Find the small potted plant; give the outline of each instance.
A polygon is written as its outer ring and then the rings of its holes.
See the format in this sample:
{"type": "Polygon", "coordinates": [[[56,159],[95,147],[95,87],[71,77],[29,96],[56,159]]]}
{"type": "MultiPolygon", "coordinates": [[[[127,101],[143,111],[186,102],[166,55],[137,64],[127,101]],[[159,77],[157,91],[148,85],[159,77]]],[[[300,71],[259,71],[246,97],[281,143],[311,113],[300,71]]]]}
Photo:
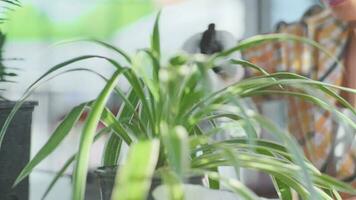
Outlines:
{"type": "Polygon", "coordinates": [[[47,77],[75,71],[88,71],[96,74],[107,83],[97,98],[89,102],[84,102],[73,109],[57,127],[48,141],[21,172],[16,181],[15,186],[25,179],[37,165],[54,151],[67,135],[84,111],[90,110],[82,131],[78,152],[69,159],[54,179],[47,190],[46,195],[58,179],[72,163],[74,164],[72,188],[72,200],[83,200],[91,146],[96,140],[106,134],[110,134],[103,156],[104,173],[109,175],[109,179],[116,184],[106,185],[110,198],[114,200],[152,198],[152,190],[166,191],[158,195],[167,195],[165,199],[184,199],[186,194],[183,184],[192,177],[205,177],[209,180],[206,184],[212,189],[219,190],[221,182],[238,196],[244,199],[260,199],[257,195],[237,179],[223,176],[216,171],[221,166],[233,166],[237,173],[241,167],[267,173],[272,177],[276,191],[281,199],[291,199],[294,191],[304,199],[328,199],[339,198],[338,191],[356,194],[355,189],[348,185],[321,173],[306,159],[295,140],[285,131],[281,130],[257,112],[250,112],[248,107],[243,103],[244,99],[258,95],[269,93],[297,96],[339,115],[341,119],[355,128],[355,123],[326,102],[307,93],[311,90],[325,93],[338,100],[355,114],[355,110],[331,89],[336,88],[356,94],[355,89],[348,89],[322,83],[291,73],[281,73],[269,74],[259,67],[244,60],[228,60],[231,53],[265,42],[284,40],[307,43],[315,47],[320,48],[315,42],[295,36],[280,34],[253,37],[242,41],[235,47],[208,57],[201,55],[189,55],[181,54],[174,56],[166,63],[162,62],[159,34],[159,14],[153,30],[151,48],[139,50],[134,56],[127,55],[123,50],[104,42],[93,40],[96,44],[101,45],[122,56],[125,60],[124,65],[112,58],[99,55],[88,55],[77,57],[56,65],[31,85],[12,111],[1,133],[5,133],[8,124],[22,103],[47,77]],[[210,91],[209,86],[208,71],[221,62],[225,62],[260,71],[262,75],[246,79],[218,91],[210,91]],[[107,78],[89,69],[77,68],[66,69],[68,65],[88,59],[102,59],[108,61],[116,69],[111,77],[107,78]],[[211,138],[220,133],[227,127],[221,127],[216,124],[216,119],[228,119],[231,123],[244,136],[218,141],[211,138]],[[123,104],[116,115],[105,106],[111,93],[122,100],[123,104]],[[269,130],[280,143],[258,138],[257,126],[269,130]],[[117,86],[120,76],[125,77],[132,88],[126,94],[117,86]],[[117,166],[124,142],[129,148],[126,162],[117,166]],[[285,88],[294,86],[308,88],[306,91],[292,92],[285,88]],[[101,121],[106,128],[96,130],[101,121]]]}

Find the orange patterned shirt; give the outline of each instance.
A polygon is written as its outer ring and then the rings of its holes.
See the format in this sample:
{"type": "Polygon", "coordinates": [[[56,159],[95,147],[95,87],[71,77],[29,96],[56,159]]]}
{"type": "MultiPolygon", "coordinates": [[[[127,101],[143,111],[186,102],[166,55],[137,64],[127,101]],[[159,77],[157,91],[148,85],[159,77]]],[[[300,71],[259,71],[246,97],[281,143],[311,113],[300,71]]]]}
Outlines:
{"type": "MultiPolygon", "coordinates": [[[[288,106],[288,126],[289,130],[296,138],[303,147],[306,155],[321,171],[337,177],[344,181],[352,183],[356,186],[356,150],[353,146],[354,139],[351,135],[356,133],[355,129],[347,130],[353,132],[347,136],[342,136],[341,130],[339,126],[335,121],[331,113],[295,97],[271,97],[273,98],[284,99],[288,106]]],[[[344,71],[343,67],[323,52],[309,45],[300,43],[286,41],[288,42],[274,42],[264,43],[255,47],[242,51],[243,58],[262,67],[271,73],[279,71],[284,71],[293,72],[317,80],[337,85],[343,84],[344,71]]],[[[315,40],[331,53],[336,56],[341,60],[344,60],[345,53],[350,35],[349,29],[347,24],[333,17],[329,10],[324,10],[319,7],[314,7],[305,14],[300,22],[291,24],[281,23],[277,26],[276,32],[281,33],[287,33],[315,40]]],[[[269,101],[265,98],[256,99],[257,104],[260,105],[265,101],[269,101]]],[[[329,100],[336,104],[335,100],[329,100]]]]}

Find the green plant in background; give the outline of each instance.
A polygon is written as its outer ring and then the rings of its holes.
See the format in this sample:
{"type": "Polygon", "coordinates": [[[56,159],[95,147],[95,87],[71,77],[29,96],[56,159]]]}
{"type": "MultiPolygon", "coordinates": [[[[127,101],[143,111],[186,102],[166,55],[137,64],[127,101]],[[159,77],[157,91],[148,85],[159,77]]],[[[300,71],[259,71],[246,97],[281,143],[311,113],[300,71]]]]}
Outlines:
{"type": "MultiPolygon", "coordinates": [[[[5,59],[3,58],[4,48],[3,49],[6,39],[6,35],[0,32],[0,82],[4,83],[12,81],[8,80],[9,77],[13,77],[17,75],[16,74],[11,72],[7,72],[9,71],[9,68],[5,66],[3,62],[4,62],[5,59]]],[[[4,88],[0,88],[0,91],[4,91],[6,89],[4,88]]],[[[0,98],[3,99],[5,98],[0,95],[0,98]]]]}
{"type": "MultiPolygon", "coordinates": [[[[21,6],[21,2],[18,0],[0,0],[1,6],[1,14],[7,14],[7,11],[13,11],[13,7],[19,7],[21,6]]],[[[6,21],[7,20],[6,17],[2,16],[0,20],[2,22],[6,21]]]]}
{"type": "Polygon", "coordinates": [[[313,103],[335,114],[341,123],[346,123],[356,130],[356,124],[324,99],[311,95],[306,91],[321,92],[337,100],[356,115],[356,110],[333,90],[337,89],[356,94],[356,90],[332,85],[316,81],[291,73],[284,72],[269,74],[259,67],[244,60],[226,60],[231,53],[266,42],[286,40],[307,43],[327,53],[315,42],[295,36],[280,34],[257,36],[244,40],[234,48],[209,57],[198,55],[191,56],[182,54],[173,57],[165,64],[161,59],[159,28],[159,17],[157,17],[152,36],[151,48],[139,50],[134,56],[130,56],[110,44],[94,40],[96,44],[101,45],[117,53],[126,60],[122,64],[109,57],[98,55],[89,55],[77,57],[54,66],[50,70],[29,86],[24,95],[11,112],[0,133],[0,143],[12,118],[26,98],[37,88],[49,80],[61,74],[77,71],[84,71],[95,73],[105,81],[106,85],[96,99],[90,102],[85,102],[73,109],[56,129],[48,141],[23,170],[16,181],[15,185],[28,176],[35,167],[58,147],[76,123],[85,109],[90,111],[83,128],[79,144],[78,152],[69,159],[54,179],[47,190],[45,196],[58,179],[72,163],[74,163],[72,200],[83,200],[91,146],[97,138],[109,133],[109,138],[102,157],[104,167],[117,165],[123,142],[129,145],[128,161],[118,169],[115,186],[113,190],[112,199],[145,199],[149,191],[152,177],[161,177],[169,192],[167,199],[184,199],[184,193],[181,186],[186,178],[197,175],[209,176],[209,187],[219,189],[219,181],[245,200],[260,198],[238,180],[223,176],[215,170],[221,166],[233,166],[237,171],[241,168],[253,169],[269,174],[272,178],[280,199],[292,199],[292,191],[296,191],[303,199],[340,199],[338,192],[356,194],[356,190],[348,185],[321,173],[306,159],[295,140],[285,131],[278,128],[256,111],[252,112],[244,103],[245,99],[259,95],[274,94],[296,96],[313,103]],[[218,91],[209,91],[208,70],[222,61],[260,71],[262,75],[246,79],[218,91]],[[92,70],[81,68],[67,68],[70,64],[89,59],[103,59],[113,65],[115,71],[111,77],[107,78],[92,70]],[[215,123],[220,119],[229,119],[235,127],[239,127],[239,133],[245,136],[218,141],[213,139],[215,135],[221,134],[229,127],[219,126],[215,123]],[[115,115],[106,106],[109,97],[112,93],[123,102],[120,111],[115,115]],[[280,143],[258,138],[257,126],[268,130],[280,143]],[[122,76],[129,82],[131,89],[125,94],[118,86],[118,80],[122,76]],[[101,121],[106,127],[98,132],[97,127],[101,121]],[[292,92],[285,88],[297,87],[299,92],[292,92]]]}
{"type": "MultiPolygon", "coordinates": [[[[4,60],[5,60],[3,56],[4,50],[4,45],[6,40],[6,36],[2,31],[4,30],[0,29],[0,82],[4,83],[5,82],[13,82],[7,79],[10,77],[12,77],[16,76],[16,74],[11,72],[9,72],[9,68],[4,65],[4,60]]],[[[12,11],[13,9],[13,7],[18,7],[20,6],[20,2],[17,0],[0,0],[1,7],[0,14],[1,14],[0,19],[0,24],[4,24],[7,20],[6,15],[7,17],[8,13],[7,11],[12,11]]],[[[0,91],[4,91],[6,89],[4,88],[0,88],[0,91]]],[[[0,94],[0,99],[5,99],[1,96],[0,94]]]]}
{"type": "Polygon", "coordinates": [[[87,37],[93,37],[103,39],[114,37],[117,32],[138,20],[153,13],[155,6],[154,0],[118,0],[92,1],[88,3],[84,0],[82,5],[78,7],[78,5],[71,5],[72,1],[56,0],[51,1],[51,3],[44,7],[38,6],[35,1],[31,1],[23,2],[23,7],[15,12],[10,13],[11,21],[5,24],[4,29],[8,34],[10,40],[41,40],[45,39],[61,40],[70,38],[87,37]],[[55,14],[46,14],[46,9],[56,8],[58,6],[62,6],[63,2],[68,6],[69,11],[75,6],[76,13],[74,17],[68,17],[73,13],[69,13],[65,18],[61,15],[57,18],[55,14]],[[92,24],[96,24],[94,29],[92,28],[92,24]],[[61,19],[66,18],[65,21],[61,19]]]}

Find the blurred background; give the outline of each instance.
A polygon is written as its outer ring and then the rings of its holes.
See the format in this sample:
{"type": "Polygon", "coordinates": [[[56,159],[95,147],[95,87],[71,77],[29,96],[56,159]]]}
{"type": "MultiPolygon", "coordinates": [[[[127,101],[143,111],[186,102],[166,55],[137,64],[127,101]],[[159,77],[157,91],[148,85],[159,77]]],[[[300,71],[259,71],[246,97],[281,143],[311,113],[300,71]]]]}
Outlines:
{"type": "MultiPolygon", "coordinates": [[[[6,66],[18,68],[16,72],[19,76],[16,84],[8,84],[4,96],[12,100],[17,100],[22,94],[27,86],[52,66],[67,59],[86,54],[112,55],[106,50],[88,42],[67,42],[74,39],[90,37],[109,42],[131,53],[137,49],[147,47],[157,11],[162,8],[162,13],[160,26],[162,41],[163,57],[167,57],[181,50],[184,41],[196,33],[204,31],[209,23],[215,23],[217,29],[229,31],[238,39],[242,39],[252,35],[273,31],[275,25],[282,20],[287,22],[291,22],[299,19],[307,8],[320,1],[317,0],[184,0],[29,0],[22,0],[22,6],[9,14],[9,20],[3,27],[9,38],[5,47],[4,57],[17,58],[21,60],[8,61],[6,66]]],[[[34,112],[31,153],[33,156],[47,140],[51,132],[71,108],[81,102],[93,99],[103,87],[103,82],[95,75],[83,71],[57,77],[38,89],[31,98],[39,102],[34,112]]],[[[61,167],[66,160],[77,148],[78,135],[75,130],[71,135],[52,156],[40,165],[30,177],[31,194],[31,200],[39,200],[41,196],[57,170],[61,167]]],[[[51,193],[48,199],[70,199],[70,176],[62,178],[51,193]]],[[[75,67],[85,67],[98,70],[105,75],[110,74],[112,70],[107,63],[95,60],[88,62],[82,62],[75,67]]],[[[100,160],[95,158],[101,153],[103,141],[96,143],[92,153],[91,168],[93,169],[100,164],[100,160]]],[[[126,88],[125,81],[120,81],[121,87],[126,88]]]]}

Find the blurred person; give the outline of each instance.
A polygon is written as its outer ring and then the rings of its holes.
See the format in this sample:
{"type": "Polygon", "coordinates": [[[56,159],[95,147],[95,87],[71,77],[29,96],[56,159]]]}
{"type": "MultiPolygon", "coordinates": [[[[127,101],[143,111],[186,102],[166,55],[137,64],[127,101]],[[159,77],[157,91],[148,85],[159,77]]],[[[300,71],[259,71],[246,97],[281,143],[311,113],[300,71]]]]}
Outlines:
{"type": "MultiPolygon", "coordinates": [[[[266,69],[270,73],[281,71],[285,71],[297,73],[306,77],[328,83],[356,89],[356,0],[323,0],[324,8],[317,6],[312,7],[307,11],[299,22],[289,24],[282,22],[277,25],[276,33],[286,33],[308,38],[316,41],[322,45],[328,51],[334,55],[343,62],[344,67],[339,65],[335,60],[319,50],[308,45],[296,42],[268,42],[243,51],[242,54],[243,58],[266,69]]],[[[356,149],[354,145],[354,138],[355,130],[351,128],[337,126],[330,112],[320,109],[308,102],[292,97],[276,97],[272,96],[267,98],[256,98],[255,100],[259,108],[262,108],[265,103],[275,100],[283,100],[287,103],[288,126],[289,131],[293,134],[303,148],[306,155],[321,172],[327,173],[356,187],[356,149]]],[[[348,94],[341,92],[341,96],[345,98],[353,107],[356,107],[356,95],[348,94]]],[[[341,108],[346,113],[356,122],[355,116],[351,112],[341,108]]],[[[335,100],[327,99],[327,97],[322,97],[323,99],[330,100],[332,104],[338,105],[335,100]]],[[[256,72],[248,71],[249,75],[253,75],[256,72]]]]}
{"type": "MultiPolygon", "coordinates": [[[[313,79],[356,89],[356,7],[355,0],[331,0],[325,2],[328,8],[317,6],[311,8],[305,13],[300,22],[289,24],[281,22],[277,27],[276,32],[296,35],[309,38],[318,42],[330,52],[344,62],[345,68],[337,64],[337,62],[319,50],[305,44],[290,42],[270,42],[242,51],[242,57],[264,68],[269,72],[285,71],[294,72],[313,79]]],[[[322,171],[356,186],[356,151],[352,148],[354,139],[354,130],[336,126],[330,113],[322,110],[305,101],[291,97],[283,97],[279,98],[269,97],[267,98],[256,98],[255,101],[261,111],[272,110],[264,105],[271,106],[268,102],[285,100],[287,107],[286,111],[288,116],[287,127],[304,149],[307,157],[322,171]]],[[[232,47],[235,39],[226,31],[215,31],[215,25],[211,23],[205,32],[194,35],[182,46],[187,53],[200,53],[210,55],[232,47]]],[[[210,74],[210,78],[216,91],[241,79],[244,73],[230,65],[214,67],[210,74]]],[[[273,187],[267,176],[260,175],[256,181],[247,180],[249,185],[256,190],[258,194],[270,197],[274,195],[273,187]]],[[[354,106],[356,105],[355,95],[346,94],[340,94],[354,106]]],[[[245,76],[253,75],[253,71],[247,71],[245,76]]],[[[273,112],[273,115],[282,115],[281,111],[273,112]]],[[[232,57],[240,57],[239,54],[232,57]]],[[[348,114],[355,118],[352,113],[348,114]]]]}

